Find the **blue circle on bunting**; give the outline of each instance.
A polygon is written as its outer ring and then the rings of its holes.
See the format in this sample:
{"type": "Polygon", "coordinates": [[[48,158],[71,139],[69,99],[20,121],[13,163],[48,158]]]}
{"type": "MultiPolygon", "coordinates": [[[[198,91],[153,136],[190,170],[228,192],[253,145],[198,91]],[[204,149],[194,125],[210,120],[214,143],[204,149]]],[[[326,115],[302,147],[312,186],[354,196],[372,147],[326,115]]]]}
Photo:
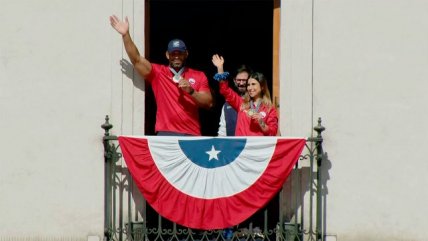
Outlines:
{"type": "Polygon", "coordinates": [[[206,168],[216,168],[221,167],[227,165],[232,162],[240,155],[246,144],[246,139],[240,139],[212,138],[214,139],[192,140],[179,140],[178,143],[181,149],[190,161],[199,166],[206,168]]]}

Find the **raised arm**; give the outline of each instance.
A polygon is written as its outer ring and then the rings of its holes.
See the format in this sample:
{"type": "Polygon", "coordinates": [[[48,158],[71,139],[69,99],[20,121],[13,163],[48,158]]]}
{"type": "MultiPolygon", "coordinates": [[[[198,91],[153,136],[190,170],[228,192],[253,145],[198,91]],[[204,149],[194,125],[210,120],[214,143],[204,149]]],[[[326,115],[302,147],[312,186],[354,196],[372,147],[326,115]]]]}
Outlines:
{"type": "Polygon", "coordinates": [[[223,57],[216,54],[212,56],[212,62],[217,68],[217,72],[218,72],[214,77],[215,80],[219,81],[219,86],[220,86],[219,90],[220,92],[224,97],[227,102],[238,112],[242,103],[242,98],[228,86],[228,82],[227,79],[229,75],[229,73],[228,72],[224,72],[223,67],[224,63],[224,59],[223,57]]]}
{"type": "Polygon", "coordinates": [[[224,72],[223,65],[224,67],[224,58],[221,56],[217,54],[215,54],[215,56],[214,54],[212,58],[212,62],[217,68],[217,72],[221,74],[222,73],[224,72]]]}
{"type": "Polygon", "coordinates": [[[152,67],[150,62],[142,56],[140,54],[129,33],[129,22],[127,17],[125,17],[125,21],[121,21],[117,16],[113,15],[110,18],[110,24],[118,33],[122,35],[124,46],[128,56],[130,60],[134,67],[140,75],[144,78],[151,72],[152,67]]]}

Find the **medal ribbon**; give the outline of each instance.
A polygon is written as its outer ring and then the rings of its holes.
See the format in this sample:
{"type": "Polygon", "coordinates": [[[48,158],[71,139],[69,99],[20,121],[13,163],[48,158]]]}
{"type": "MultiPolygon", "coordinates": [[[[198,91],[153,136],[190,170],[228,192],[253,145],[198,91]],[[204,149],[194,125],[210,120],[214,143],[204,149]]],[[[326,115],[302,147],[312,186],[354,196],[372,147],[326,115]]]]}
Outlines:
{"type": "Polygon", "coordinates": [[[250,103],[250,107],[251,111],[254,111],[254,113],[258,113],[261,103],[261,101],[258,102],[257,105],[254,105],[253,101],[251,99],[250,103]]]}
{"type": "Polygon", "coordinates": [[[178,72],[177,71],[176,72],[174,68],[170,67],[169,68],[174,75],[174,80],[177,79],[177,80],[180,79],[182,72],[183,74],[184,68],[183,66],[178,72]]]}

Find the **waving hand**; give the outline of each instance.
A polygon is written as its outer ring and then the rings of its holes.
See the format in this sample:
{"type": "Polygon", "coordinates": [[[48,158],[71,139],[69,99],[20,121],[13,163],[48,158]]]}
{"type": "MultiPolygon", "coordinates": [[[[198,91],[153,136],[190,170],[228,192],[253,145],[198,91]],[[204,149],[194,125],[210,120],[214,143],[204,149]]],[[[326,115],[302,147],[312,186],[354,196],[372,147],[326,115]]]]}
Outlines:
{"type": "Polygon", "coordinates": [[[125,17],[125,21],[121,21],[116,15],[112,15],[111,17],[110,15],[110,23],[113,28],[119,33],[122,35],[124,35],[128,32],[129,28],[129,24],[128,17],[125,17]]]}

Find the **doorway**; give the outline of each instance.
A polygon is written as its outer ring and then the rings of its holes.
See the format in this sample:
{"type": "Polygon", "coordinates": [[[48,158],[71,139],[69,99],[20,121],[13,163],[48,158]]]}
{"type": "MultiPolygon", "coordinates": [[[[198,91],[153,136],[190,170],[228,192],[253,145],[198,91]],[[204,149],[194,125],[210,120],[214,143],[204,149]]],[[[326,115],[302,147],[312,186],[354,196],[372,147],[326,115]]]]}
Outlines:
{"type": "MultiPolygon", "coordinates": [[[[241,64],[246,64],[254,70],[265,74],[269,82],[269,87],[272,93],[273,34],[274,0],[146,0],[146,56],[154,63],[167,63],[165,56],[166,47],[169,41],[174,38],[180,38],[185,42],[189,50],[188,66],[206,72],[216,105],[210,110],[201,110],[200,116],[201,120],[201,131],[203,136],[216,136],[221,109],[225,99],[218,92],[218,83],[211,78],[217,72],[211,61],[212,55],[217,53],[225,57],[225,70],[232,72],[241,64]]],[[[146,92],[145,132],[147,136],[154,134],[154,128],[156,108],[152,93],[149,88],[146,92]]]]}

